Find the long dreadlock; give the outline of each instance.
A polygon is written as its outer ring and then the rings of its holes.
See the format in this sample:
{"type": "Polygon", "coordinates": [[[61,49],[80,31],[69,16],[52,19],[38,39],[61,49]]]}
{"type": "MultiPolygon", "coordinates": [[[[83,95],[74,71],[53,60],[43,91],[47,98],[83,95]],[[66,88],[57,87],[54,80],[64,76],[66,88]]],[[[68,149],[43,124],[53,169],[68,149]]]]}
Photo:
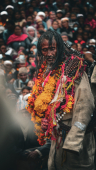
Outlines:
{"type": "Polygon", "coordinates": [[[52,69],[54,69],[59,66],[58,65],[63,59],[64,61],[64,46],[63,41],[60,35],[61,34],[59,34],[55,31],[53,31],[49,29],[50,30],[46,31],[43,35],[42,34],[38,41],[37,47],[38,51],[38,55],[40,60],[40,65],[41,65],[44,59],[43,54],[42,56],[41,45],[44,39],[47,39],[49,42],[49,46],[52,46],[52,42],[54,38],[57,44],[57,55],[56,60],[52,67],[52,69]]]}

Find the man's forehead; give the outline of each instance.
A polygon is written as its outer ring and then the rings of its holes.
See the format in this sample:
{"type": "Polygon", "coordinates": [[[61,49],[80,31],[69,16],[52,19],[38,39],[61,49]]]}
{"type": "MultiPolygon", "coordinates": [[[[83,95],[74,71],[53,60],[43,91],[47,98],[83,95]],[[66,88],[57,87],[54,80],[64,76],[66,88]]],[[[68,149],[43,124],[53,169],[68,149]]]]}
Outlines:
{"type": "Polygon", "coordinates": [[[41,46],[47,45],[50,46],[48,45],[52,46],[50,45],[56,45],[56,40],[54,39],[53,38],[51,43],[50,44],[50,40],[46,39],[44,39],[41,44],[41,46]]]}

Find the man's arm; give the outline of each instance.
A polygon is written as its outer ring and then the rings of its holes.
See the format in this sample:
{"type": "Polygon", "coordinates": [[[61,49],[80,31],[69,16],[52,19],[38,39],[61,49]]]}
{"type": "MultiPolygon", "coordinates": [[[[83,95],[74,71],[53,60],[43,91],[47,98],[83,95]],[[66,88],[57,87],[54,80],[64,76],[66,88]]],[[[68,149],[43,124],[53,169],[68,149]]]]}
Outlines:
{"type": "Polygon", "coordinates": [[[75,102],[73,112],[72,126],[71,129],[68,134],[66,138],[64,143],[63,148],[64,149],[71,151],[77,152],[79,154],[83,147],[83,141],[86,130],[89,122],[90,122],[92,113],[93,113],[94,105],[94,100],[89,83],[88,78],[86,74],[87,73],[84,73],[80,84],[77,89],[75,95],[75,102]]]}

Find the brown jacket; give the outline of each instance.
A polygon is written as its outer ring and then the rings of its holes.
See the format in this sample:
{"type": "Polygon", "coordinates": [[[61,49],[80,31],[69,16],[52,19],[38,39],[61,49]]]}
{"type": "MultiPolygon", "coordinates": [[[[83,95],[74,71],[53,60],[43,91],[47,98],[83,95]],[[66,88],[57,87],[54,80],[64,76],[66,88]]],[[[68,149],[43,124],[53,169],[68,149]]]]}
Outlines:
{"type": "Polygon", "coordinates": [[[60,136],[58,137],[58,141],[51,141],[51,147],[49,155],[48,166],[48,170],[78,170],[94,170],[94,160],[95,146],[95,142],[93,132],[92,132],[85,134],[88,124],[91,119],[91,116],[93,112],[94,106],[94,100],[89,83],[89,81],[86,73],[84,73],[80,83],[79,85],[77,84],[75,85],[76,89],[75,94],[75,101],[73,109],[73,112],[67,115],[67,113],[64,117],[62,121],[63,123],[67,125],[71,125],[71,128],[67,136],[66,137],[64,143],[60,136]],[[58,144],[59,142],[60,144],[59,149],[56,148],[58,144]],[[61,139],[61,144],[60,142],[61,139]]]}

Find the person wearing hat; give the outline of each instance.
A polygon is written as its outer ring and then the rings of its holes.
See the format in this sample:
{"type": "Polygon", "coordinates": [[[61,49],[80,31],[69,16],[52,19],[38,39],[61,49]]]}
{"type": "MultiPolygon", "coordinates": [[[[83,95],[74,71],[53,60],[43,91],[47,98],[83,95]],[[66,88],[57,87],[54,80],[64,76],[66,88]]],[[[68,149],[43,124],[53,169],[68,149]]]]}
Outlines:
{"type": "Polygon", "coordinates": [[[5,9],[8,13],[9,15],[13,15],[14,13],[14,6],[10,5],[7,5],[5,9]]]}
{"type": "Polygon", "coordinates": [[[40,12],[37,13],[37,17],[38,15],[42,20],[42,22],[44,26],[45,30],[47,30],[47,25],[45,21],[44,23],[45,13],[40,11],[40,12]]]}
{"type": "Polygon", "coordinates": [[[4,26],[5,28],[6,24],[6,20],[8,16],[8,13],[6,11],[2,11],[0,14],[1,18],[0,25],[4,26]]]}
{"type": "Polygon", "coordinates": [[[74,40],[73,39],[73,35],[71,27],[69,25],[69,19],[66,17],[65,17],[61,19],[61,27],[60,32],[63,33],[61,32],[66,32],[68,34],[69,40],[70,41],[74,40]]]}
{"type": "Polygon", "coordinates": [[[19,72],[18,79],[15,80],[13,84],[14,87],[17,93],[21,93],[20,92],[22,88],[22,87],[26,86],[28,81],[29,81],[28,77],[27,68],[25,67],[21,67],[19,70],[19,72]]]}
{"type": "Polygon", "coordinates": [[[40,11],[44,12],[49,9],[46,7],[46,3],[43,1],[41,1],[39,5],[39,9],[40,11]]]}
{"type": "Polygon", "coordinates": [[[15,71],[12,67],[12,62],[8,60],[7,60],[5,61],[4,62],[4,66],[5,70],[4,68],[5,78],[7,83],[13,83],[14,82],[14,78],[13,75],[15,71]]]}
{"type": "Polygon", "coordinates": [[[80,25],[83,29],[84,25],[84,15],[82,14],[77,14],[77,20],[79,24],[79,27],[80,25]]]}
{"type": "Polygon", "coordinates": [[[61,27],[61,18],[63,17],[63,13],[62,10],[57,10],[56,13],[57,20],[59,24],[59,27],[61,27]]]}
{"type": "Polygon", "coordinates": [[[66,32],[62,32],[61,35],[62,38],[64,42],[65,42],[71,46],[72,44],[72,42],[70,40],[69,42],[68,35],[66,32]]]}

